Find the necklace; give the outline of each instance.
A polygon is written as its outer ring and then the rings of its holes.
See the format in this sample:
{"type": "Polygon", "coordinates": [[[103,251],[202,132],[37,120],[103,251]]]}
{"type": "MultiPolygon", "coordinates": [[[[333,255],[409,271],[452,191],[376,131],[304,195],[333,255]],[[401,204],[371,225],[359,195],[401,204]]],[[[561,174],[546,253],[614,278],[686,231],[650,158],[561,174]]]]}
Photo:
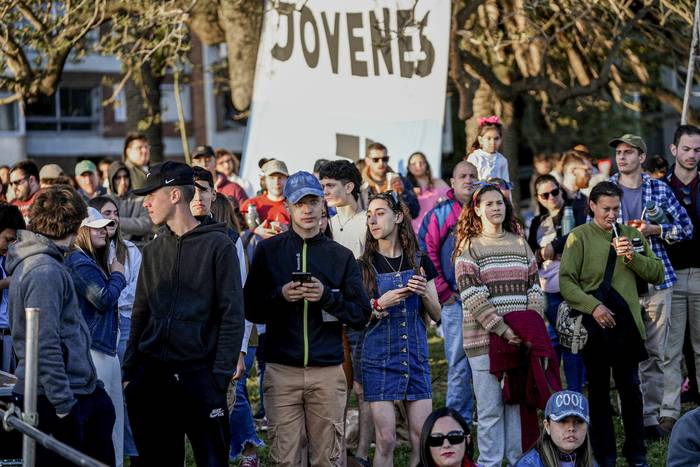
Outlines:
{"type": "Polygon", "coordinates": [[[387,264],[390,268],[395,274],[395,277],[399,278],[401,275],[400,273],[403,261],[403,252],[400,257],[400,263],[398,269],[399,270],[394,269],[390,262],[388,260],[386,256],[382,255],[381,255],[384,259],[387,264]]]}
{"type": "Polygon", "coordinates": [[[358,214],[359,214],[359,211],[358,211],[354,214],[344,222],[343,223],[340,219],[340,215],[338,214],[337,214],[339,225],[340,223],[340,229],[341,233],[343,231],[345,226],[358,214]]]}

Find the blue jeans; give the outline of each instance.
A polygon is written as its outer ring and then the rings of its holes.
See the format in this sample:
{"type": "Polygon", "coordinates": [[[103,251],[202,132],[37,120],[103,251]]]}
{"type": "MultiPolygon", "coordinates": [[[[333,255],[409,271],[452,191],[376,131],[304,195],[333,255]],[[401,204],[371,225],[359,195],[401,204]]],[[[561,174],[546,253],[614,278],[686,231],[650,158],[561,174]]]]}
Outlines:
{"type": "Polygon", "coordinates": [[[445,354],[448,366],[446,405],[455,410],[471,425],[473,417],[474,396],[472,386],[472,375],[468,360],[463,347],[463,333],[462,329],[463,315],[462,306],[459,300],[452,304],[443,306],[441,315],[445,354]]]}
{"type": "MultiPolygon", "coordinates": [[[[560,361],[563,361],[564,371],[568,390],[582,392],[583,386],[585,379],[585,368],[581,354],[573,354],[567,349],[559,345],[558,340],[553,339],[552,343],[560,361]]],[[[555,325],[559,304],[564,300],[560,293],[547,293],[546,294],[546,317],[552,327],[555,325]]]]}
{"type": "MultiPolygon", "coordinates": [[[[128,318],[120,314],[119,318],[120,328],[119,326],[120,332],[117,350],[120,362],[123,362],[124,355],[129,337],[131,324],[131,317],[128,318]]],[[[124,413],[124,455],[128,457],[138,456],[138,454],[132,432],[129,422],[128,413],[126,409],[126,399],[124,399],[125,404],[124,413]]]]}
{"type": "Polygon", "coordinates": [[[230,415],[231,439],[231,444],[230,459],[234,460],[242,453],[247,443],[260,447],[265,444],[257,436],[246,388],[246,384],[250,369],[254,362],[256,351],[256,347],[248,347],[248,352],[245,359],[246,368],[243,377],[236,383],[236,393],[235,402],[230,415]]]}

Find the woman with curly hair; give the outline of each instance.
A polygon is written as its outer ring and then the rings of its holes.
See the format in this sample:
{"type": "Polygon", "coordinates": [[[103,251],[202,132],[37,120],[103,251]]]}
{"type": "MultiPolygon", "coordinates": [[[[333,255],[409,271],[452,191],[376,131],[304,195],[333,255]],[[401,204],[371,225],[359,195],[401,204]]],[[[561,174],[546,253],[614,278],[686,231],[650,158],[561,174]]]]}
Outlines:
{"type": "Polygon", "coordinates": [[[439,321],[440,307],[434,280],[437,274],[429,258],[418,251],[407,208],[394,192],[384,192],[371,198],[367,210],[367,233],[364,253],[359,259],[365,287],[370,295],[373,312],[362,344],[361,367],[364,400],[370,403],[376,436],[375,467],[393,466],[393,456],[396,440],[395,400],[405,403],[412,449],[411,465],[418,464],[420,447],[419,440],[423,423],[432,410],[432,395],[426,327],[420,312],[425,309],[433,320],[439,321]]]}
{"type": "Polygon", "coordinates": [[[490,334],[496,334],[512,345],[520,345],[521,339],[503,319],[508,313],[535,310],[542,316],[544,305],[543,294],[539,284],[537,264],[534,255],[522,235],[520,226],[513,214],[512,205],[496,185],[483,184],[472,194],[472,209],[463,209],[456,228],[455,273],[464,313],[463,331],[464,345],[471,369],[477,406],[478,428],[479,466],[500,466],[504,458],[513,466],[522,452],[520,405],[505,405],[500,382],[490,371],[490,334]]]}

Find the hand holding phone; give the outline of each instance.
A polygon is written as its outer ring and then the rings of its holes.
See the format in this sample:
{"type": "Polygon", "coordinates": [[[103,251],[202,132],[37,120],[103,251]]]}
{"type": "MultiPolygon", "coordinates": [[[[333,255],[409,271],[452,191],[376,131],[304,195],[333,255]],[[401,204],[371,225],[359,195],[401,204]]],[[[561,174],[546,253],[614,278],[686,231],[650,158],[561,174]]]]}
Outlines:
{"type": "Polygon", "coordinates": [[[292,281],[294,282],[305,283],[310,282],[312,281],[312,277],[311,273],[307,272],[296,271],[292,272],[292,281]]]}

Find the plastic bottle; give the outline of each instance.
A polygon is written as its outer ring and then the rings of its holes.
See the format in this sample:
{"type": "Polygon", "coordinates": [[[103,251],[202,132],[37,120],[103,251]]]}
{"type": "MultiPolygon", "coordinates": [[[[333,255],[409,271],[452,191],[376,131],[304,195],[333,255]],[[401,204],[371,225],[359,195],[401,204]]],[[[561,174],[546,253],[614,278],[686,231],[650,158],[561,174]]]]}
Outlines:
{"type": "Polygon", "coordinates": [[[571,206],[565,206],[564,209],[564,213],[562,218],[561,227],[562,236],[569,234],[575,226],[575,219],[573,214],[573,210],[571,206]]]}
{"type": "Polygon", "coordinates": [[[650,223],[659,225],[662,224],[668,224],[669,222],[668,218],[664,212],[652,201],[648,201],[646,204],[646,212],[648,219],[650,223]]]}
{"type": "Polygon", "coordinates": [[[245,218],[246,222],[251,230],[254,230],[260,223],[260,219],[257,210],[256,206],[251,204],[248,208],[245,218]]]}

